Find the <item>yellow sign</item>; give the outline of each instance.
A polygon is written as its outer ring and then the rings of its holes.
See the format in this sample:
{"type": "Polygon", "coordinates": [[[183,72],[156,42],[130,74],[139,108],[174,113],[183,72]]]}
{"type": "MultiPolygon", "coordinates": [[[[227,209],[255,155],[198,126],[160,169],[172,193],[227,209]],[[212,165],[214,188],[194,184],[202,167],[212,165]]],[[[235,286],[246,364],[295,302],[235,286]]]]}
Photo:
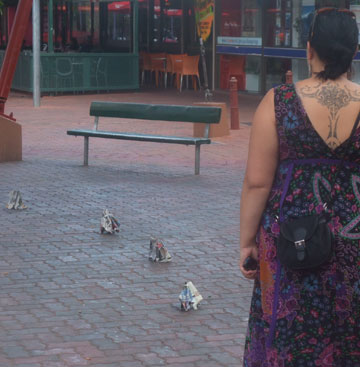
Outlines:
{"type": "Polygon", "coordinates": [[[201,37],[204,42],[207,40],[211,33],[212,25],[214,18],[214,0],[195,0],[195,16],[197,27],[197,32],[199,37],[201,37]]]}

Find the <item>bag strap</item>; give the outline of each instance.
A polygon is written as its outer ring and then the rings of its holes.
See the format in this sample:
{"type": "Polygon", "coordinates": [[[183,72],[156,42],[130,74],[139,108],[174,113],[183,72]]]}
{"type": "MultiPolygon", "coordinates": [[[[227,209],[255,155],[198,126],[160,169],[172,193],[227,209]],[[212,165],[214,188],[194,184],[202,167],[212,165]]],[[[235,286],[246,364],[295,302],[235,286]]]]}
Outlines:
{"type": "Polygon", "coordinates": [[[334,177],[332,180],[330,194],[330,200],[326,203],[324,203],[324,207],[326,210],[330,206],[332,206],[334,200],[333,185],[335,185],[339,172],[341,171],[344,165],[345,161],[346,151],[349,146],[350,146],[352,138],[355,134],[358,124],[360,120],[360,111],[355,121],[351,131],[350,135],[345,143],[345,147],[346,149],[344,153],[337,169],[334,177]]]}

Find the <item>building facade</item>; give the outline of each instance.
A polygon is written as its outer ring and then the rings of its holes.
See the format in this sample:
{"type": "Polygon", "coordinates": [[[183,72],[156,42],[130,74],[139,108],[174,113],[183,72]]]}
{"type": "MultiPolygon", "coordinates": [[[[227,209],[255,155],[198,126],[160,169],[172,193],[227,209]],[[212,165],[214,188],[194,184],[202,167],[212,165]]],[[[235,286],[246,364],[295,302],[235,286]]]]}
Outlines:
{"type": "MultiPolygon", "coordinates": [[[[314,12],[318,8],[329,6],[348,8],[354,11],[360,24],[360,0],[130,0],[122,1],[100,0],[41,0],[41,89],[43,93],[81,91],[135,89],[140,88],[139,78],[141,65],[138,58],[141,53],[162,53],[195,55],[200,53],[198,20],[200,12],[209,15],[209,33],[205,41],[207,73],[210,87],[214,89],[228,89],[230,76],[236,76],[239,90],[257,93],[264,93],[273,86],[285,81],[286,70],[292,70],[295,82],[308,76],[305,47],[314,12]]],[[[12,88],[32,92],[32,25],[30,20],[12,88]]],[[[0,48],[5,50],[16,9],[17,0],[4,0],[5,8],[0,19],[0,48]]],[[[360,82],[360,59],[358,54],[354,62],[352,78],[360,82]]],[[[199,64],[200,74],[203,80],[202,62],[199,64]]],[[[4,52],[0,50],[0,60],[4,52]]]]}
{"type": "MultiPolygon", "coordinates": [[[[218,70],[217,86],[225,87],[229,74],[239,75],[239,88],[252,92],[264,93],[272,87],[285,81],[286,70],[292,70],[294,82],[308,77],[308,69],[306,59],[306,44],[313,17],[315,10],[324,7],[348,8],[356,14],[358,22],[360,23],[360,1],[352,0],[243,0],[237,1],[227,0],[218,0],[216,4],[216,50],[218,70]]],[[[353,62],[352,79],[360,82],[360,71],[359,54],[353,62]]]]}

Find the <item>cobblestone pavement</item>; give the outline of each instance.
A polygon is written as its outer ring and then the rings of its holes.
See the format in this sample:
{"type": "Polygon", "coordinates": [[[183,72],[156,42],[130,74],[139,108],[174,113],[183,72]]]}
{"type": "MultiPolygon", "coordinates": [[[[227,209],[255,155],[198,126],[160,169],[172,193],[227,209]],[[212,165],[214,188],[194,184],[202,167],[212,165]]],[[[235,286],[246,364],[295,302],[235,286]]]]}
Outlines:
{"type": "MultiPolygon", "coordinates": [[[[127,101],[186,104],[202,98],[198,93],[148,90],[138,93],[128,93],[42,97],[42,108],[33,108],[31,96],[11,94],[6,106],[6,113],[13,111],[17,121],[23,125],[23,162],[0,163],[1,180],[0,185],[0,367],[61,367],[65,366],[128,367],[158,366],[181,367],[240,367],[252,284],[242,278],[237,265],[239,229],[239,195],[245,164],[250,127],[243,123],[240,130],[231,132],[231,136],[213,139],[213,144],[202,147],[200,176],[193,176],[194,148],[174,145],[90,139],[90,167],[82,167],[83,139],[66,136],[67,128],[92,127],[93,121],[88,115],[90,102],[94,100],[127,101]],[[192,280],[204,298],[199,311],[180,312],[178,298],[183,282],[192,280]],[[162,238],[173,257],[173,262],[165,264],[151,264],[147,258],[150,234],[162,238]],[[99,234],[100,217],[104,208],[108,208],[121,222],[121,232],[113,236],[99,234]],[[9,190],[19,189],[28,208],[24,211],[5,210],[9,190]]],[[[142,132],[157,132],[161,134],[192,134],[192,124],[182,124],[117,121],[102,119],[99,124],[102,129],[137,129],[142,132]]],[[[246,95],[241,97],[240,120],[249,122],[259,97],[246,95]]],[[[218,95],[216,100],[227,100],[227,95],[218,95]]]]}

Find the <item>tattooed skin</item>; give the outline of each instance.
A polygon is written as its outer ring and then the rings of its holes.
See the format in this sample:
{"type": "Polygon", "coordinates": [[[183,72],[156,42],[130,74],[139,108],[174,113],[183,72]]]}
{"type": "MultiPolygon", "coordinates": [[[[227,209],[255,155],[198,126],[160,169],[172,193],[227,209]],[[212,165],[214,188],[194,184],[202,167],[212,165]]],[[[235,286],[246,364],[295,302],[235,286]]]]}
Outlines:
{"type": "Polygon", "coordinates": [[[340,86],[336,83],[332,82],[328,82],[324,84],[320,83],[312,87],[308,86],[305,86],[299,89],[299,92],[302,97],[314,98],[322,105],[328,108],[329,112],[329,132],[326,141],[329,147],[333,149],[340,145],[341,143],[338,138],[337,132],[338,130],[339,112],[342,108],[347,106],[351,102],[360,102],[360,91],[356,90],[351,90],[345,86],[340,86]]]}

